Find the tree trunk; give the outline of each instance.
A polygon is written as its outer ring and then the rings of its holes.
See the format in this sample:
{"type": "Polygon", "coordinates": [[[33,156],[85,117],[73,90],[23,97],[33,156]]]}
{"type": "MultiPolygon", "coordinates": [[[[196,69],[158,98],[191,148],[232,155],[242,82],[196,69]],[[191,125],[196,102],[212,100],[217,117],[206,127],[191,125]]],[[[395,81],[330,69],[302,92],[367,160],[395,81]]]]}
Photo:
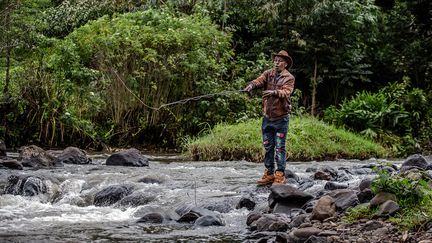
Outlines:
{"type": "Polygon", "coordinates": [[[311,111],[311,115],[314,116],[315,116],[316,104],[316,90],[318,85],[317,78],[317,59],[315,56],[314,73],[312,81],[312,94],[311,111]]]}

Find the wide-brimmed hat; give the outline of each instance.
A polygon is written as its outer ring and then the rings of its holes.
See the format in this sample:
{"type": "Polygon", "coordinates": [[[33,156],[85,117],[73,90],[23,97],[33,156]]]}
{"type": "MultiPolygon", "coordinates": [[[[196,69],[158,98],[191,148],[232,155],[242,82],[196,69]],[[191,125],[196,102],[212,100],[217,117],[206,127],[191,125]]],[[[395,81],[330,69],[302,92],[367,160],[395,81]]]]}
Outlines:
{"type": "Polygon", "coordinates": [[[292,64],[293,64],[293,60],[292,59],[289,55],[287,51],[283,50],[282,50],[280,51],[276,54],[272,54],[272,59],[273,61],[276,56],[278,56],[284,58],[284,59],[287,63],[288,64],[286,68],[287,69],[291,68],[292,64]]]}

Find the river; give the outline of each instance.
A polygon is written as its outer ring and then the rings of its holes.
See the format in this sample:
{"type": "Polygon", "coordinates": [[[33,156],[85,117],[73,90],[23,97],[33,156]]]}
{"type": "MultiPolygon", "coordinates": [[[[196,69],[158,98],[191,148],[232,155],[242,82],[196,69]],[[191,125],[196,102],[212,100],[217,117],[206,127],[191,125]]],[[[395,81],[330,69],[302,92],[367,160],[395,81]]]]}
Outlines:
{"type": "MultiPolygon", "coordinates": [[[[2,192],[10,174],[38,176],[49,180],[47,193],[31,197],[27,197],[7,194],[0,195],[0,242],[75,242],[79,241],[106,242],[188,242],[241,242],[247,233],[246,218],[249,212],[246,208],[236,209],[236,205],[243,195],[253,195],[259,208],[266,205],[269,190],[257,189],[255,182],[262,174],[263,168],[262,164],[240,161],[193,162],[181,160],[175,156],[149,156],[151,164],[147,167],[104,166],[106,155],[92,155],[92,165],[77,165],[67,164],[63,167],[52,169],[28,170],[0,170],[0,191],[2,192]],[[225,226],[196,227],[190,224],[171,222],[161,224],[137,223],[138,219],[146,212],[150,212],[156,208],[165,211],[172,211],[183,205],[194,205],[198,206],[220,204],[227,206],[231,209],[221,213],[225,226]],[[153,198],[147,204],[136,206],[118,206],[98,207],[93,205],[92,200],[95,194],[108,186],[121,184],[133,185],[135,191],[142,191],[153,198]],[[145,183],[139,182],[142,178],[153,179],[161,183],[145,183]]],[[[354,161],[342,160],[340,161],[306,162],[288,162],[287,167],[303,178],[311,177],[312,172],[306,172],[306,168],[311,168],[328,165],[336,169],[342,166],[348,168],[377,162],[376,160],[354,161]]],[[[365,175],[357,175],[345,182],[351,187],[356,186],[365,175]]],[[[324,181],[314,181],[315,185],[307,190],[312,192],[322,189],[324,181]]]]}

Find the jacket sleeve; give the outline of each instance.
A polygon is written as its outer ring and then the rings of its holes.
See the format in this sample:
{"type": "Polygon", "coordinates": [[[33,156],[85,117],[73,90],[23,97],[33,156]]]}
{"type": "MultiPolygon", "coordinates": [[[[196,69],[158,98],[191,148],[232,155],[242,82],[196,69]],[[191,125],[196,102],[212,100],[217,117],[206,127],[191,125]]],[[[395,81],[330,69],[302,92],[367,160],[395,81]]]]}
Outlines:
{"type": "Polygon", "coordinates": [[[263,87],[265,82],[266,82],[269,72],[269,70],[268,70],[263,73],[256,79],[250,82],[249,84],[251,84],[253,88],[254,89],[258,88],[262,88],[263,87]]]}
{"type": "Polygon", "coordinates": [[[286,81],[280,89],[276,91],[276,96],[280,98],[285,98],[290,97],[291,93],[293,92],[295,80],[294,76],[291,75],[287,77],[288,80],[286,81]]]}

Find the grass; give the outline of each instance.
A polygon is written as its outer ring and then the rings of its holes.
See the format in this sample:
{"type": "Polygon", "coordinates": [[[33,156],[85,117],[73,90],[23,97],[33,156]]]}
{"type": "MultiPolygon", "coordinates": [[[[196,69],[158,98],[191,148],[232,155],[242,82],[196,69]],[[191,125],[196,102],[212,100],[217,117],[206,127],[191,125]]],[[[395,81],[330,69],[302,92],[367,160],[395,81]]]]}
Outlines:
{"type": "MultiPolygon", "coordinates": [[[[290,122],[286,146],[287,154],[287,160],[292,161],[300,161],[338,159],[342,158],[347,159],[363,159],[373,157],[386,157],[390,152],[380,145],[359,135],[335,127],[327,124],[315,118],[307,116],[298,116],[296,117],[291,117],[290,122]]],[[[261,130],[261,119],[254,119],[245,122],[233,125],[219,124],[202,136],[186,142],[187,155],[196,160],[245,160],[258,162],[263,159],[264,153],[262,145],[261,130]]]]}

